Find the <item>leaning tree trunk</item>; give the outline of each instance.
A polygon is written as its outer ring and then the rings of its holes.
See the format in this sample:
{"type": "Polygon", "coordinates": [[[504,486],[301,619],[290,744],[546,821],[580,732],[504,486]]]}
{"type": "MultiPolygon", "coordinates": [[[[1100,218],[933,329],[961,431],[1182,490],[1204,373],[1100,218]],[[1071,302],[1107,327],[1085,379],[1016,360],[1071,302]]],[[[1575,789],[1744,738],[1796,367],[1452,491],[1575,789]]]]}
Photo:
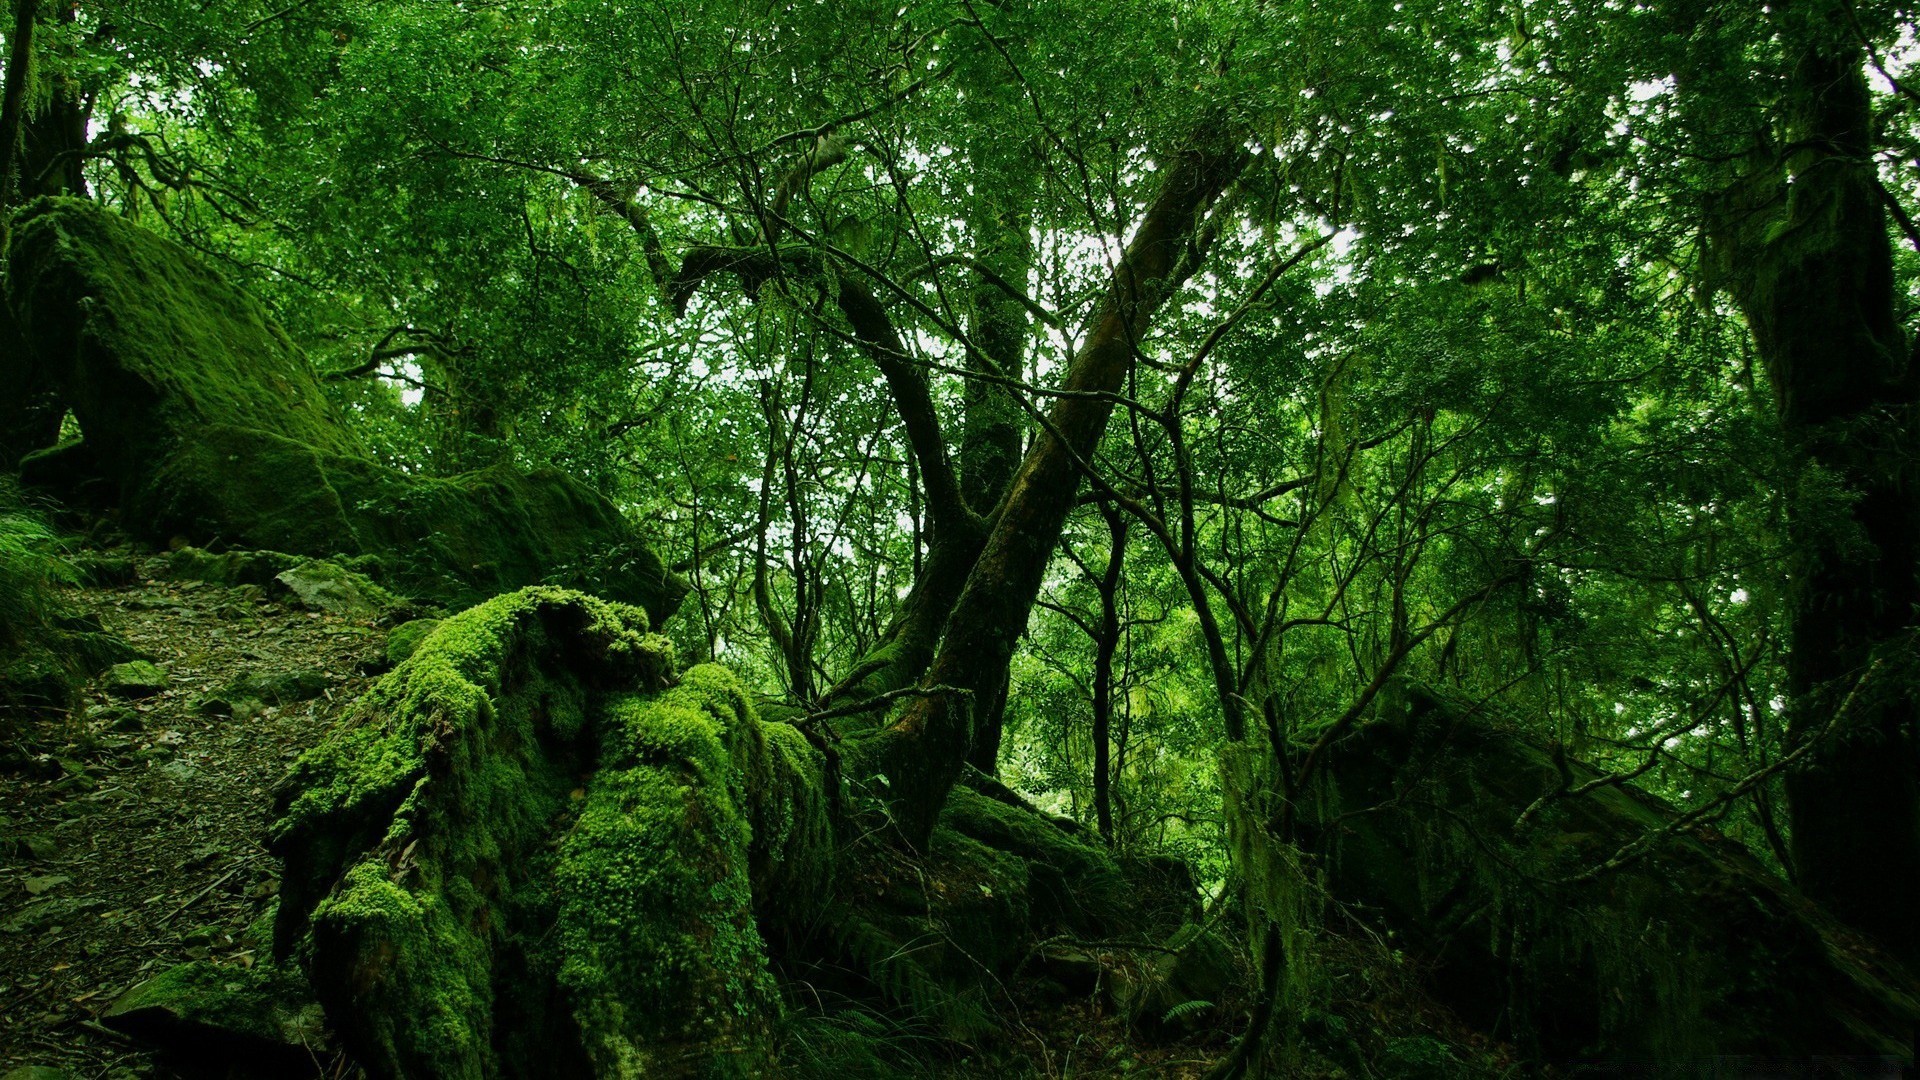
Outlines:
{"type": "Polygon", "coordinates": [[[1872,674],[1881,658],[1906,648],[1916,600],[1915,495],[1920,478],[1913,437],[1914,368],[1899,321],[1886,216],[1871,151],[1871,103],[1857,47],[1816,44],[1805,46],[1790,80],[1790,139],[1803,156],[1789,181],[1743,192],[1721,239],[1738,271],[1732,281],[1773,384],[1785,435],[1798,459],[1791,494],[1790,536],[1796,550],[1791,607],[1789,741],[1822,740],[1809,766],[1787,774],[1795,872],[1807,893],[1920,966],[1920,920],[1914,919],[1913,898],[1920,895],[1920,754],[1916,754],[1915,701],[1910,688],[1872,674]]]}
{"type": "Polygon", "coordinates": [[[917,699],[858,752],[874,774],[887,776],[890,816],[901,837],[916,848],[924,844],[972,746],[973,704],[991,701],[1000,687],[1082,478],[1081,473],[1105,431],[1112,405],[1156,310],[1197,267],[1196,248],[1206,211],[1246,164],[1246,152],[1228,135],[1216,129],[1179,153],[1117,267],[1078,353],[1073,358],[1044,430],[1021,461],[989,534],[948,619],[939,649],[923,682],[933,693],[917,699]]]}

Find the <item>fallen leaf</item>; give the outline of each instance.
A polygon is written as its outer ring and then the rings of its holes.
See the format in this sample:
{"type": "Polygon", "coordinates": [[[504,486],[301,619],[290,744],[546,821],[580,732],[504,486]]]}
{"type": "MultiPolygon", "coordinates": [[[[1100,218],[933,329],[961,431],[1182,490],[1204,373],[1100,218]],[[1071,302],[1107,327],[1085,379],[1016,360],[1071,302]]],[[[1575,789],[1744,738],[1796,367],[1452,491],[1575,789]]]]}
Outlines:
{"type": "Polygon", "coordinates": [[[71,878],[66,875],[45,875],[25,878],[24,886],[29,895],[38,896],[62,884],[69,882],[71,878]]]}

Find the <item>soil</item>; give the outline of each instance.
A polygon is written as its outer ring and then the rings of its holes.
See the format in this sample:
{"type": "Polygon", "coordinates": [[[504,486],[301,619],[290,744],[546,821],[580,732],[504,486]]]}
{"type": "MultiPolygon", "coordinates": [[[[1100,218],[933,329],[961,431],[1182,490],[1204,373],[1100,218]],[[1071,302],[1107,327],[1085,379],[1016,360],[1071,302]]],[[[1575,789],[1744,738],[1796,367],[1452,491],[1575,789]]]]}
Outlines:
{"type": "MultiPolygon", "coordinates": [[[[136,580],[122,587],[77,589],[77,605],[153,661],[170,679],[159,693],[132,701],[113,698],[97,683],[73,715],[33,718],[0,781],[0,1074],[23,1065],[58,1066],[81,1078],[168,1077],[182,1074],[96,1020],[122,992],[173,965],[197,958],[244,967],[267,959],[245,932],[264,912],[278,890],[277,866],[262,848],[273,787],[294,757],[317,742],[369,683],[370,665],[384,653],[384,631],[330,614],[292,610],[256,588],[156,580],[162,557],[133,554],[136,580]],[[209,715],[201,701],[245,676],[321,672],[302,692],[318,696],[276,706],[240,700],[232,715],[209,715]]],[[[329,1046],[317,1046],[314,1061],[324,1069],[336,1055],[329,1046]]]]}

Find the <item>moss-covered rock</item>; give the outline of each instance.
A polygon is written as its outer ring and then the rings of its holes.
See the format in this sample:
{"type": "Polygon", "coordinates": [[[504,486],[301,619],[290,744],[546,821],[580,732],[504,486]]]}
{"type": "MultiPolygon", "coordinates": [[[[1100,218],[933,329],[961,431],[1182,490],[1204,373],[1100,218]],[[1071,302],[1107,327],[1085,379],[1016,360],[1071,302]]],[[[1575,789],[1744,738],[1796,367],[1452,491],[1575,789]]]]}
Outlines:
{"type": "Polygon", "coordinates": [[[562,1074],[606,1077],[759,1075],[769,1060],[772,993],[756,919],[754,867],[793,864],[767,880],[820,881],[829,839],[823,800],[806,795],[822,764],[789,729],[759,723],[745,692],[726,670],[706,665],[675,676],[670,644],[649,632],[642,611],[548,587],[505,595],[446,620],[359,703],[348,722],[298,762],[281,792],[270,844],[286,861],[276,946],[284,953],[304,952],[316,990],[355,1056],[376,1076],[494,1077],[562,1074]]]}
{"type": "MultiPolygon", "coordinates": [[[[685,590],[605,498],[564,474],[501,466],[448,478],[417,477],[373,462],[330,404],[305,358],[257,301],[226,282],[187,250],[84,200],[42,199],[18,215],[9,260],[8,301],[26,347],[0,355],[0,380],[49,387],[57,405],[70,406],[85,436],[36,471],[52,488],[78,498],[96,475],[109,482],[131,528],[158,542],[218,543],[312,557],[374,555],[392,562],[390,586],[403,594],[458,605],[530,584],[555,582],[644,606],[657,620],[672,612],[685,590]]],[[[37,412],[12,420],[18,441],[47,437],[37,412]]]]}
{"type": "Polygon", "coordinates": [[[1644,856],[1594,877],[1585,872],[1674,821],[1670,807],[1625,783],[1595,785],[1583,794],[1553,799],[1553,792],[1582,788],[1601,776],[1592,767],[1556,756],[1480,710],[1458,707],[1428,689],[1407,686],[1380,718],[1333,748],[1314,791],[1298,801],[1310,848],[1323,853],[1327,890],[1336,899],[1383,916],[1399,947],[1428,972],[1436,996],[1483,1030],[1505,1031],[1547,1061],[1597,1057],[1672,1066],[1751,1055],[1774,1059],[1808,1055],[1908,1055],[1920,1015],[1919,987],[1865,943],[1834,923],[1737,844],[1700,829],[1679,830],[1644,856]]]}
{"type": "Polygon", "coordinates": [[[412,655],[429,634],[442,624],[443,620],[435,618],[422,618],[406,621],[389,631],[385,647],[386,659],[390,665],[397,666],[412,655]]]}
{"type": "Polygon", "coordinates": [[[271,585],[279,574],[294,567],[302,561],[302,557],[275,551],[243,549],[214,553],[189,545],[170,552],[159,575],[171,580],[194,580],[231,587],[250,585],[265,587],[271,585]]]}
{"type": "Polygon", "coordinates": [[[112,665],[100,678],[101,688],[110,695],[122,698],[141,698],[153,696],[166,689],[170,681],[165,672],[155,664],[145,660],[132,660],[112,665]]]}
{"type": "Polygon", "coordinates": [[[297,972],[265,965],[249,969],[195,961],[171,969],[126,991],[101,1014],[102,1024],[200,1064],[245,1063],[255,1068],[285,1070],[278,1075],[309,1075],[314,1073],[314,1048],[323,1044],[326,1036],[323,1013],[297,972]]]}
{"type": "Polygon", "coordinates": [[[231,424],[277,433],[314,447],[347,455],[365,451],[342,425],[304,357],[258,301],[235,287],[188,251],[86,200],[43,198],[17,216],[9,256],[11,306],[36,374],[42,371],[86,432],[88,442],[113,474],[134,477],[173,451],[186,433],[214,424],[231,424]]]}

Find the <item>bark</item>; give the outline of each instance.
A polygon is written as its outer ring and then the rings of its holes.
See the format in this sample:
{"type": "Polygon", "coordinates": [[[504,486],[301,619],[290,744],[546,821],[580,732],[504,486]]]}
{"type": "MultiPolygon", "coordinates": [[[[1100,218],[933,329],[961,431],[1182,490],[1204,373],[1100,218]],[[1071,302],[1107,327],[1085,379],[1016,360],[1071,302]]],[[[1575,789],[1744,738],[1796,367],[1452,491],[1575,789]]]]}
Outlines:
{"type": "MultiPolygon", "coordinates": [[[[1033,260],[1029,217],[1034,185],[1030,158],[1018,147],[1008,154],[994,139],[974,153],[979,192],[972,214],[977,256],[971,284],[974,315],[966,368],[977,376],[966,381],[964,419],[959,457],[962,496],[969,507],[983,515],[990,514],[1003,496],[1019,463],[1026,418],[1012,390],[994,376],[1022,379],[1030,316],[1022,302],[1003,287],[1024,288],[1033,260]]],[[[969,762],[990,775],[996,771],[1009,681],[1005,678],[977,719],[969,762]]]]}
{"type": "Polygon", "coordinates": [[[1196,241],[1207,209],[1244,166],[1247,157],[1239,145],[1216,131],[1204,134],[1167,168],[1164,182],[1118,265],[1068,370],[1044,431],[1022,459],[982,550],[957,600],[925,684],[959,690],[918,699],[870,747],[879,773],[888,778],[891,818],[906,843],[923,845],[972,745],[973,709],[998,691],[1066,518],[1076,502],[1081,464],[1090,458],[1105,430],[1113,406],[1109,396],[1119,391],[1156,310],[1197,266],[1196,241]]]}
{"type": "Polygon", "coordinates": [[[24,107],[31,78],[32,42],[39,0],[16,0],[13,32],[10,42],[4,96],[0,101],[0,236],[4,235],[6,213],[14,203],[24,107]]]}
{"type": "MultiPolygon", "coordinates": [[[[1796,549],[1791,610],[1789,743],[1799,746],[1823,731],[1875,658],[1904,647],[1916,603],[1913,412],[1913,365],[1898,319],[1887,222],[1871,156],[1870,99],[1857,49],[1806,46],[1790,80],[1793,142],[1807,148],[1790,180],[1730,198],[1729,215],[1744,212],[1722,237],[1733,264],[1744,269],[1731,280],[1773,384],[1785,434],[1798,459],[1789,533],[1796,549]],[[1849,506],[1835,509],[1835,488],[1849,506]]],[[[1842,918],[1881,939],[1910,963],[1920,964],[1920,923],[1913,918],[1912,898],[1920,893],[1920,755],[1916,751],[1913,695],[1875,689],[1856,700],[1836,731],[1786,780],[1795,864],[1801,886],[1842,918]]]]}
{"type": "MultiPolygon", "coordinates": [[[[31,116],[23,111],[20,132],[18,188],[23,200],[41,195],[64,195],[87,197],[88,191],[83,172],[84,154],[88,144],[87,130],[90,108],[77,86],[66,75],[56,72],[48,74],[47,104],[31,116]]],[[[60,9],[59,20],[70,23],[77,18],[77,5],[60,9]]],[[[21,69],[31,78],[31,63],[21,69]]]]}
{"type": "Polygon", "coordinates": [[[1108,564],[1098,585],[1101,602],[1101,618],[1098,628],[1092,690],[1093,794],[1098,831],[1109,847],[1115,841],[1110,789],[1111,783],[1110,736],[1114,683],[1113,660],[1122,635],[1117,599],[1123,573],[1130,521],[1111,502],[1100,504],[1109,531],[1110,541],[1108,564]]]}

